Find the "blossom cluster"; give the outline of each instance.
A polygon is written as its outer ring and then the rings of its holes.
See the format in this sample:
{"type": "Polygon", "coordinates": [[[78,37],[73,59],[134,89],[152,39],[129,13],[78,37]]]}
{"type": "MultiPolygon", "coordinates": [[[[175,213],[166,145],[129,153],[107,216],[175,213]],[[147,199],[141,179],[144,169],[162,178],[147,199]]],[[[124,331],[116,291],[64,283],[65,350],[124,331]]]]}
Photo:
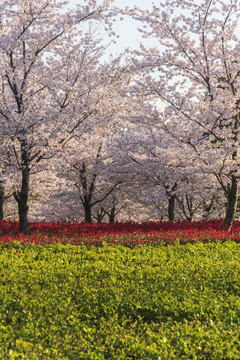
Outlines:
{"type": "Polygon", "coordinates": [[[131,247],[141,245],[174,244],[181,243],[179,244],[200,242],[223,241],[229,240],[240,241],[240,221],[235,222],[231,233],[221,229],[222,220],[210,220],[212,221],[190,222],[185,221],[179,222],[146,222],[141,224],[133,222],[125,222],[112,224],[102,223],[96,223],[92,224],[84,223],[45,222],[41,222],[29,223],[30,234],[26,235],[17,232],[19,225],[17,222],[5,221],[0,221],[0,243],[5,244],[16,242],[22,244],[57,244],[55,243],[81,245],[79,244],[101,246],[106,243],[111,245],[118,244],[131,247]]]}

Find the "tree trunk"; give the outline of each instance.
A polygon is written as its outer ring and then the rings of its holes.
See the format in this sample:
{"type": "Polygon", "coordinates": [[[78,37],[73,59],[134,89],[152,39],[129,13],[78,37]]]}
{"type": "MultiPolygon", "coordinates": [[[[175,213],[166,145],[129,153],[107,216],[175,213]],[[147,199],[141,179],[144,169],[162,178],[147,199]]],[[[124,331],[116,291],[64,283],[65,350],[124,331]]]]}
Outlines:
{"type": "Polygon", "coordinates": [[[100,223],[102,222],[102,217],[100,211],[97,213],[97,222],[100,223]]]}
{"type": "Polygon", "coordinates": [[[113,206],[110,211],[109,218],[109,223],[114,223],[115,219],[115,216],[116,208],[117,207],[113,206]]]}
{"type": "Polygon", "coordinates": [[[236,211],[237,206],[238,190],[238,180],[236,176],[234,175],[232,175],[231,184],[231,186],[228,193],[228,202],[227,207],[226,214],[222,227],[222,229],[225,229],[229,231],[231,230],[232,225],[236,211]]]}
{"type": "Polygon", "coordinates": [[[91,211],[92,209],[90,204],[88,203],[90,202],[86,202],[84,203],[85,219],[87,223],[92,223],[92,211],[91,211]]]}
{"type": "Polygon", "coordinates": [[[28,224],[28,203],[29,187],[30,169],[28,165],[28,154],[26,150],[26,146],[24,141],[22,144],[22,176],[21,190],[20,191],[16,191],[13,195],[18,204],[19,219],[20,227],[20,232],[24,232],[22,233],[27,234],[29,233],[28,224]]]}
{"type": "Polygon", "coordinates": [[[3,212],[4,196],[4,187],[2,181],[0,181],[0,220],[3,220],[3,212]]]}
{"type": "Polygon", "coordinates": [[[26,164],[22,171],[22,185],[21,190],[19,196],[18,208],[19,212],[20,232],[23,232],[24,234],[28,234],[29,230],[28,229],[28,205],[29,185],[30,169],[26,164]]]}
{"type": "Polygon", "coordinates": [[[98,209],[97,217],[97,221],[98,223],[102,223],[102,221],[105,215],[105,212],[103,208],[102,207],[99,211],[98,209]]]}
{"type": "Polygon", "coordinates": [[[22,233],[27,234],[29,233],[28,222],[28,207],[27,202],[23,197],[18,203],[19,220],[20,226],[20,232],[24,232],[22,233]]]}
{"type": "Polygon", "coordinates": [[[175,209],[175,205],[176,195],[170,195],[169,193],[168,198],[168,217],[169,221],[174,221],[175,209]]]}
{"type": "Polygon", "coordinates": [[[176,196],[175,191],[177,190],[178,184],[176,181],[172,186],[167,185],[165,186],[166,194],[168,201],[168,217],[169,221],[174,221],[175,211],[175,206],[176,196]]]}

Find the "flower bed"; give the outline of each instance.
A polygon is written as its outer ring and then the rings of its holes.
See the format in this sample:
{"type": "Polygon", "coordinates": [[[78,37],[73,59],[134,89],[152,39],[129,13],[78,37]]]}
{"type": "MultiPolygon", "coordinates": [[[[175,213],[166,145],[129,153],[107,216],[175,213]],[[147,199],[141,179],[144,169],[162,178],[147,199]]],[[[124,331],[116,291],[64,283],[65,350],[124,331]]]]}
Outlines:
{"type": "Polygon", "coordinates": [[[38,244],[53,244],[57,243],[79,245],[81,244],[101,246],[105,243],[113,245],[118,244],[131,247],[142,245],[174,244],[178,243],[182,244],[189,243],[202,242],[206,243],[214,241],[219,241],[223,242],[229,240],[240,241],[240,221],[235,222],[231,233],[221,229],[222,220],[211,220],[213,221],[189,222],[185,221],[181,222],[149,222],[140,224],[133,222],[129,222],[110,224],[102,223],[98,224],[76,223],[71,224],[62,222],[37,222],[29,224],[30,235],[25,235],[18,232],[19,224],[16,222],[0,221],[0,240],[2,244],[12,243],[16,241],[22,244],[27,244],[31,243],[38,244]]]}

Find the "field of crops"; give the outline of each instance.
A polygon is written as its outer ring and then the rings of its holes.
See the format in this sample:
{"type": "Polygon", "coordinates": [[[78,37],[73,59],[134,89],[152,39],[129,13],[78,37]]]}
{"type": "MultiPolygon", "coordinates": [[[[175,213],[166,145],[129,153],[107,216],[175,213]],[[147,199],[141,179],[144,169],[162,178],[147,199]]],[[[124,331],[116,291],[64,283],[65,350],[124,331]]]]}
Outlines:
{"type": "Polygon", "coordinates": [[[80,224],[48,223],[30,224],[31,233],[27,236],[17,234],[17,223],[1,222],[0,264],[0,359],[136,359],[240,359],[240,264],[239,260],[240,248],[240,230],[237,222],[231,234],[220,230],[220,221],[199,223],[180,223],[114,224],[110,226],[106,224],[80,224]]]}

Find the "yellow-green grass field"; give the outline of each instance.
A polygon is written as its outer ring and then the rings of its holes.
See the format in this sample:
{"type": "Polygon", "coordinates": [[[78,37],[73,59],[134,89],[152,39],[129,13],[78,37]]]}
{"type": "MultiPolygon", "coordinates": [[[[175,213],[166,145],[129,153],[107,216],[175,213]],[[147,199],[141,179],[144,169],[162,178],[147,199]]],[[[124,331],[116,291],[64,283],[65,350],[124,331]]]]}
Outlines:
{"type": "Polygon", "coordinates": [[[158,359],[240,359],[240,245],[234,242],[176,245],[142,246],[131,248],[118,245],[114,246],[106,245],[99,247],[78,245],[21,245],[16,243],[0,248],[0,359],[77,359],[112,359],[116,360],[127,359],[145,360],[158,359]]]}

